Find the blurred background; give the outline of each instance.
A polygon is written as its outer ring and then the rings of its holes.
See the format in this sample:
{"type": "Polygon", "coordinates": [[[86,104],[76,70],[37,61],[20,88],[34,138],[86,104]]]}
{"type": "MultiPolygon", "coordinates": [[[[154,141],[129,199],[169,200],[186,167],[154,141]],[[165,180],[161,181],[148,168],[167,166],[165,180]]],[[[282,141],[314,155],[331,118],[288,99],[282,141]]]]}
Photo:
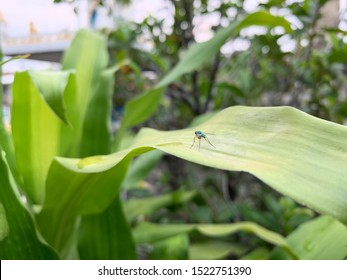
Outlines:
{"type": "MultiPolygon", "coordinates": [[[[341,0],[178,0],[124,1],[108,0],[91,1],[83,0],[58,1],[40,0],[2,0],[0,4],[0,41],[4,57],[29,53],[31,58],[14,61],[4,65],[2,80],[4,91],[4,117],[8,127],[10,122],[11,85],[15,71],[30,69],[59,69],[62,56],[77,31],[84,28],[97,30],[107,36],[110,57],[113,64],[128,61],[117,75],[113,95],[112,130],[116,133],[122,116],[124,105],[127,101],[155,85],[178,61],[192,44],[210,39],[215,31],[252,12],[265,9],[288,20],[294,32],[288,34],[281,28],[249,27],[225,44],[209,64],[173,83],[168,87],[161,105],[154,116],[133,130],[134,135],[141,127],[150,127],[161,130],[172,130],[188,127],[192,121],[198,123],[224,108],[236,105],[259,106],[273,106],[286,105],[295,107],[312,115],[342,124],[347,124],[347,85],[346,80],[347,44],[347,0],[341,0]]],[[[141,208],[142,204],[130,205],[124,210],[132,213],[130,223],[140,220],[162,223],[225,223],[243,221],[253,221],[269,229],[286,236],[304,222],[317,216],[312,210],[300,206],[289,198],[280,195],[253,176],[246,173],[227,172],[196,165],[155,151],[136,159],[122,187],[122,200],[137,199],[147,199],[146,207],[141,208]]],[[[167,253],[168,246],[184,243],[186,237],[178,236],[168,244],[158,242],[149,248],[139,246],[138,253],[142,258],[187,258],[178,249],[167,253]]],[[[271,248],[258,237],[239,233],[228,238],[252,248],[260,248],[259,258],[271,248]]],[[[223,250],[223,242],[206,244],[206,250],[215,250],[218,258],[239,258],[247,253],[236,247],[231,251],[223,250]]],[[[204,237],[192,235],[191,240],[204,241],[204,237]]],[[[121,145],[128,145],[126,137],[121,145]]],[[[127,139],[133,138],[130,132],[127,139]]]]}

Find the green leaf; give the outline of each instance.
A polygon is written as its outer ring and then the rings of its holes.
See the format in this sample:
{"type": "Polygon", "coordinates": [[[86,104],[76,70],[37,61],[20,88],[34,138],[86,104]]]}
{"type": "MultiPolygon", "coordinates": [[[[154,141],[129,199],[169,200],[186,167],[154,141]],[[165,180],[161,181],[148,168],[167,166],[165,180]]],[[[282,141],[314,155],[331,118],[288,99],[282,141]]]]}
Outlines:
{"type": "Polygon", "coordinates": [[[145,222],[143,222],[136,227],[133,231],[134,237],[137,243],[151,243],[160,240],[175,236],[179,234],[188,233],[196,228],[194,224],[156,224],[145,222]]]}
{"type": "Polygon", "coordinates": [[[246,248],[234,243],[230,242],[215,240],[209,240],[204,242],[194,243],[190,245],[189,252],[189,259],[196,260],[212,260],[223,259],[227,257],[227,256],[231,254],[238,257],[245,253],[246,248]]]}
{"type": "Polygon", "coordinates": [[[146,120],[156,109],[160,103],[164,91],[163,88],[154,88],[131,100],[125,105],[124,114],[122,121],[121,126],[117,131],[113,146],[117,149],[123,136],[126,129],[130,127],[138,124],[146,120]]]}
{"type": "Polygon", "coordinates": [[[139,243],[146,243],[167,238],[178,234],[185,233],[195,230],[206,236],[213,237],[224,237],[237,232],[242,231],[253,233],[264,240],[275,245],[281,246],[289,250],[289,247],[285,238],[277,233],[268,230],[256,224],[249,222],[239,222],[241,223],[227,224],[158,224],[142,223],[133,230],[135,239],[139,243]]]}
{"type": "Polygon", "coordinates": [[[79,252],[81,259],[93,259],[104,260],[111,259],[116,260],[123,259],[127,260],[132,259],[136,259],[135,245],[132,236],[130,227],[125,218],[119,199],[117,198],[105,211],[100,214],[92,215],[83,217],[80,229],[79,230],[79,252]]]}
{"type": "MultiPolygon", "coordinates": [[[[15,178],[17,182],[20,182],[20,178],[15,162],[15,157],[13,144],[11,136],[11,133],[9,128],[5,128],[5,125],[9,125],[4,123],[3,112],[3,107],[0,108],[0,146],[4,150],[6,158],[12,173],[15,178]]],[[[1,85],[0,90],[0,102],[1,106],[3,106],[3,88],[1,85]]],[[[0,48],[0,61],[2,61],[3,57],[3,55],[1,47],[0,48]]],[[[0,80],[2,80],[2,68],[1,70],[2,65],[0,65],[0,80]]]]}
{"type": "MultiPolygon", "coordinates": [[[[303,224],[287,237],[288,242],[293,251],[300,259],[313,260],[341,260],[347,257],[346,245],[347,243],[347,226],[329,216],[321,216],[303,224]]],[[[272,254],[271,258],[290,259],[290,257],[280,249],[278,248],[272,254]]]]}
{"type": "Polygon", "coordinates": [[[46,70],[48,71],[34,71],[29,73],[36,87],[44,98],[47,103],[57,116],[67,124],[69,122],[66,115],[66,110],[64,102],[64,93],[67,88],[67,85],[70,79],[71,71],[63,71],[59,72],[46,70]]]}
{"type": "Polygon", "coordinates": [[[100,154],[107,154],[111,152],[111,124],[112,98],[114,82],[114,74],[120,67],[115,67],[103,71],[100,75],[98,83],[98,86],[91,96],[91,100],[86,112],[84,120],[82,141],[81,144],[81,151],[80,153],[82,157],[100,154]]]}
{"type": "Polygon", "coordinates": [[[246,255],[241,258],[241,260],[265,260],[269,259],[270,253],[269,249],[262,247],[260,247],[255,249],[246,255]]]}
{"type": "Polygon", "coordinates": [[[149,259],[156,260],[184,260],[188,259],[189,238],[187,234],[180,234],[152,243],[152,249],[149,255],[149,259]]]}
{"type": "Polygon", "coordinates": [[[258,11],[245,17],[240,23],[238,27],[240,29],[254,25],[262,26],[266,26],[272,28],[278,26],[282,26],[287,33],[293,32],[289,22],[284,18],[280,16],[275,16],[265,11],[258,11]]]}
{"type": "Polygon", "coordinates": [[[35,229],[33,219],[29,213],[20,202],[19,196],[15,191],[15,184],[5,159],[4,154],[0,146],[0,228],[0,259],[57,259],[57,254],[48,246],[41,241],[35,229]]]}
{"type": "MultiPolygon", "coordinates": [[[[225,109],[198,127],[175,131],[163,132],[147,129],[142,130],[131,148],[106,156],[96,156],[83,159],[71,159],[59,158],[54,161],[50,169],[47,182],[47,198],[42,213],[45,218],[40,224],[47,227],[44,235],[50,243],[61,246],[64,241],[65,227],[78,215],[97,213],[108,207],[118,191],[118,186],[123,178],[128,162],[131,158],[154,149],[158,149],[189,161],[216,168],[234,171],[246,171],[255,175],[276,190],[321,213],[327,213],[345,222],[347,221],[347,179],[344,173],[347,168],[346,156],[347,152],[347,127],[318,119],[290,107],[268,107],[258,108],[241,106],[225,109]],[[203,139],[199,151],[198,144],[191,148],[192,137],[197,129],[215,134],[207,136],[216,149],[203,139]]],[[[276,244],[281,240],[247,223],[240,226],[231,225],[229,229],[251,231],[263,238],[276,244]]],[[[196,225],[175,225],[167,230],[168,236],[192,230],[196,225]]],[[[220,234],[228,229],[221,229],[220,234]]]]}
{"type": "Polygon", "coordinates": [[[8,222],[6,218],[6,212],[4,207],[0,202],[0,243],[9,233],[9,227],[8,222]]]}
{"type": "Polygon", "coordinates": [[[167,132],[160,132],[150,129],[142,130],[133,147],[147,146],[156,148],[186,160],[216,168],[234,171],[245,171],[253,174],[279,192],[314,210],[324,214],[329,214],[347,223],[347,179],[345,175],[347,168],[346,156],[347,152],[347,127],[319,119],[289,107],[272,107],[257,108],[247,107],[232,107],[224,110],[196,128],[167,132]],[[216,148],[214,148],[202,138],[200,151],[197,144],[191,148],[192,138],[196,129],[215,134],[207,137],[216,148]]]}
{"type": "Polygon", "coordinates": [[[161,151],[157,150],[153,150],[153,151],[147,153],[139,156],[137,159],[135,159],[129,170],[123,183],[122,188],[129,189],[135,187],[139,181],[140,181],[147,177],[147,176],[153,169],[157,164],[161,158],[162,158],[163,154],[161,151]]]}
{"type": "Polygon", "coordinates": [[[328,216],[323,216],[311,221],[310,221],[302,225],[287,238],[289,243],[297,255],[301,259],[344,259],[347,255],[346,244],[347,246],[347,226],[333,218],[328,216]]]}
{"type": "Polygon", "coordinates": [[[341,63],[346,63],[347,61],[347,48],[344,49],[332,50],[328,57],[329,63],[336,63],[334,62],[341,63]]]}
{"type": "MultiPolygon", "coordinates": [[[[12,120],[12,133],[16,156],[16,161],[18,169],[24,180],[23,190],[28,195],[30,199],[36,203],[42,203],[44,199],[45,181],[49,166],[54,156],[59,155],[60,146],[59,139],[61,126],[62,124],[61,120],[48,105],[33,82],[28,72],[16,73],[12,89],[13,93],[12,120]]],[[[63,96],[66,85],[59,87],[62,91],[58,92],[55,88],[51,87],[55,94],[63,96]]],[[[48,97],[51,92],[46,92],[48,97]]],[[[56,98],[56,100],[61,100],[61,98],[56,98]]]]}
{"type": "Polygon", "coordinates": [[[106,209],[117,196],[119,189],[128,167],[129,161],[125,160],[119,164],[105,171],[98,166],[95,168],[96,163],[99,162],[99,157],[91,157],[84,160],[85,168],[83,169],[70,170],[64,167],[67,161],[77,161],[73,159],[65,159],[58,158],[54,160],[50,168],[47,179],[46,199],[41,212],[39,213],[38,220],[41,231],[43,235],[49,243],[60,252],[63,252],[73,231],[76,220],[79,215],[88,215],[100,213],[106,210],[106,209]],[[91,165],[87,171],[85,167],[91,165]]]}
{"type": "Polygon", "coordinates": [[[88,30],[80,30],[73,40],[69,48],[64,55],[63,64],[62,68],[65,70],[71,70],[76,71],[77,92],[74,96],[70,96],[66,103],[67,108],[70,113],[69,119],[74,127],[74,135],[72,138],[75,144],[70,150],[69,156],[80,156],[81,152],[85,157],[91,145],[90,143],[84,143],[81,151],[77,148],[82,140],[86,140],[82,133],[88,134],[87,127],[83,127],[85,123],[86,119],[91,120],[94,112],[100,112],[102,116],[94,115],[98,119],[96,121],[102,124],[100,131],[105,132],[104,115],[109,111],[108,103],[102,97],[95,96],[98,94],[109,96],[109,89],[113,82],[111,78],[113,69],[107,72],[106,67],[108,63],[108,56],[106,38],[98,33],[88,30]],[[92,102],[97,102],[97,107],[88,109],[89,106],[93,106],[92,102]]]}
{"type": "Polygon", "coordinates": [[[196,195],[196,191],[184,191],[179,190],[175,192],[153,197],[141,198],[137,198],[131,199],[125,202],[124,203],[124,207],[126,215],[129,221],[133,221],[137,216],[141,215],[145,216],[151,214],[161,208],[164,207],[180,203],[183,203],[192,199],[196,195]]]}
{"type": "Polygon", "coordinates": [[[197,69],[202,66],[206,63],[210,61],[216,55],[220,48],[231,35],[236,35],[239,30],[238,29],[240,22],[233,22],[229,27],[221,29],[216,33],[214,37],[207,41],[206,42],[194,44],[184,55],[183,57],[177,64],[160,82],[156,87],[163,87],[168,85],[174,81],[182,75],[190,72],[197,69]]]}
{"type": "Polygon", "coordinates": [[[85,172],[107,172],[124,159],[128,159],[153,149],[157,149],[195,163],[225,170],[250,172],[279,192],[316,211],[332,215],[343,222],[347,222],[347,179],[345,175],[347,168],[347,127],[316,118],[290,107],[246,107],[238,106],[225,109],[198,127],[174,131],[162,132],[151,129],[143,129],[130,149],[106,156],[78,160],[60,159],[64,167],[72,172],[80,173],[85,172]],[[194,131],[199,130],[215,134],[207,136],[215,148],[201,138],[200,151],[197,143],[191,148],[194,131]]]}
{"type": "Polygon", "coordinates": [[[284,238],[279,234],[275,232],[270,231],[254,223],[250,222],[239,222],[241,223],[229,224],[223,224],[213,225],[215,224],[207,225],[199,225],[198,230],[203,234],[207,236],[216,237],[220,237],[227,236],[236,232],[241,231],[249,232],[254,234],[265,241],[274,244],[284,247],[288,246],[284,238]]]}

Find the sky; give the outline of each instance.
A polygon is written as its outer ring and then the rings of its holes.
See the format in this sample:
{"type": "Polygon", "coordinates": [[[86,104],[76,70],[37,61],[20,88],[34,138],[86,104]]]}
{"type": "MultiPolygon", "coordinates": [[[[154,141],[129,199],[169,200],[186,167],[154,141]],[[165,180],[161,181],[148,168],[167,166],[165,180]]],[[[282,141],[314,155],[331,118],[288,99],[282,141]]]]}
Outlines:
{"type": "Polygon", "coordinates": [[[73,7],[70,5],[65,3],[61,4],[53,4],[53,0],[32,0],[28,1],[24,0],[0,0],[0,10],[7,23],[2,26],[2,32],[6,32],[6,34],[12,37],[20,37],[27,36],[29,32],[29,23],[33,21],[38,31],[46,34],[58,32],[64,30],[75,30],[87,23],[86,19],[76,17],[73,11],[73,7]]]}
{"type": "MultiPolygon", "coordinates": [[[[74,6],[66,3],[54,4],[52,0],[0,0],[0,10],[7,23],[0,26],[0,31],[12,37],[26,37],[29,33],[29,25],[32,21],[40,34],[50,34],[60,32],[65,30],[74,31],[88,26],[88,13],[87,0],[76,1],[77,8],[80,10],[79,17],[73,12],[74,6]]],[[[165,1],[161,0],[147,0],[141,1],[137,0],[133,0],[133,5],[129,8],[121,9],[121,15],[126,18],[136,21],[140,21],[146,16],[151,13],[165,19],[165,1]]],[[[252,11],[256,6],[257,2],[266,1],[264,0],[245,0],[247,8],[252,11]]],[[[99,20],[97,28],[104,25],[113,25],[113,22],[101,21],[99,20]]],[[[347,0],[340,0],[342,9],[347,9],[347,0]]],[[[106,18],[101,15],[107,11],[100,9],[100,18],[106,18]]]]}
{"type": "MultiPolygon", "coordinates": [[[[39,33],[46,34],[50,34],[63,31],[65,30],[74,31],[88,26],[88,12],[87,1],[77,1],[76,7],[80,10],[79,17],[74,12],[74,6],[70,4],[64,3],[54,4],[52,0],[0,0],[0,10],[7,23],[1,26],[1,31],[6,33],[9,37],[23,37],[28,35],[30,22],[33,22],[39,33]]],[[[146,1],[134,1],[134,5],[129,9],[122,9],[122,15],[127,18],[131,17],[132,20],[138,21],[142,20],[149,12],[162,13],[161,7],[163,6],[163,0],[151,0],[148,6],[149,0],[146,1]]],[[[96,23],[100,26],[113,24],[113,22],[99,22],[96,23]]],[[[101,19],[107,17],[102,17],[102,13],[107,14],[105,10],[99,9],[101,19]]]]}

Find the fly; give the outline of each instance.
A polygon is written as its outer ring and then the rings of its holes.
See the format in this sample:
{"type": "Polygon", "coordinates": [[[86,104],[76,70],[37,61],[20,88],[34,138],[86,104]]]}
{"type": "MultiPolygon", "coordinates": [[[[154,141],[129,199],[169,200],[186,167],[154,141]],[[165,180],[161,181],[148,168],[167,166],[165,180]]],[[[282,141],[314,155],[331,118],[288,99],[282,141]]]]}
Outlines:
{"type": "Polygon", "coordinates": [[[192,148],[194,146],[196,138],[197,139],[199,140],[199,152],[200,150],[200,143],[202,138],[206,140],[212,147],[216,148],[209,140],[206,135],[207,134],[209,133],[202,133],[204,132],[197,130],[199,131],[195,131],[195,134],[193,143],[190,148],[192,148]]]}

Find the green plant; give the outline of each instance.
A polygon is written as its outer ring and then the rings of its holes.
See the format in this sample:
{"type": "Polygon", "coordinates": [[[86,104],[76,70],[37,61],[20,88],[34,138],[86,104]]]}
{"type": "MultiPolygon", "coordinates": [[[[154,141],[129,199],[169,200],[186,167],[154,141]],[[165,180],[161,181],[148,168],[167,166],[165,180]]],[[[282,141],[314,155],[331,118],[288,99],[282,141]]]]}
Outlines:
{"type": "Polygon", "coordinates": [[[255,255],[254,249],[265,249],[264,259],[282,256],[286,258],[341,259],[346,257],[345,245],[347,241],[346,180],[343,174],[347,164],[345,158],[347,129],[342,126],[315,118],[290,107],[233,107],[225,109],[206,120],[200,122],[198,126],[181,130],[162,132],[151,129],[142,129],[130,146],[119,150],[128,129],[144,121],[156,111],[166,87],[182,75],[194,71],[212,58],[229,36],[235,35],[244,27],[255,24],[275,26],[280,25],[290,32],[289,24],[282,18],[258,11],[218,32],[210,41],[192,46],[176,67],[165,76],[157,86],[127,103],[121,125],[113,143],[109,121],[114,74],[119,69],[119,65],[109,68],[105,38],[90,31],[80,31],[64,57],[62,71],[25,72],[17,73],[13,87],[12,135],[14,150],[1,148],[0,169],[0,258],[5,259],[48,259],[52,258],[109,259],[136,259],[135,244],[151,243],[155,249],[149,257],[167,256],[178,243],[182,246],[174,253],[177,258],[196,258],[198,252],[212,247],[216,249],[205,258],[222,258],[231,253],[238,257],[255,255]],[[254,175],[279,192],[324,215],[304,224],[286,237],[251,222],[243,222],[223,224],[173,224],[161,225],[142,223],[137,218],[163,206],[176,206],[195,197],[196,193],[180,192],[147,201],[142,213],[130,212],[131,200],[123,202],[119,199],[119,190],[125,178],[131,159],[155,149],[201,165],[232,171],[245,171],[254,175]],[[200,150],[190,148],[194,134],[197,129],[214,133],[214,148],[202,145],[200,150]],[[248,245],[236,246],[233,234],[237,232],[241,234],[252,233],[263,241],[258,248],[248,245]],[[14,180],[9,167],[11,152],[16,155],[11,170],[17,170],[20,175],[14,180]],[[308,232],[310,237],[310,249],[295,240],[306,238],[308,232]],[[274,252],[266,251],[268,242],[278,247],[274,252]],[[225,244],[230,244],[230,250],[222,250],[225,244]],[[330,247],[327,251],[320,250],[324,246],[330,247]],[[24,192],[18,195],[18,186],[24,192]],[[21,202],[24,196],[28,202],[21,202]],[[316,230],[323,227],[325,232],[316,230]]]}

